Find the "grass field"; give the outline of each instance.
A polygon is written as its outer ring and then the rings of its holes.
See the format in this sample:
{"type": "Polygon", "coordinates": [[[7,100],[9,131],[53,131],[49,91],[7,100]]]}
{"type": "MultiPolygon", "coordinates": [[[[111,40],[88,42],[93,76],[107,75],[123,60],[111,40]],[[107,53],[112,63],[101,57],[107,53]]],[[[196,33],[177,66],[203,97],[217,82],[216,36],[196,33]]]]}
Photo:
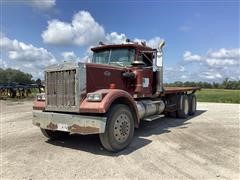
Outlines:
{"type": "Polygon", "coordinates": [[[240,103],[240,90],[234,90],[216,89],[201,89],[203,90],[199,91],[196,93],[198,101],[203,102],[211,102],[228,103],[240,103]]]}

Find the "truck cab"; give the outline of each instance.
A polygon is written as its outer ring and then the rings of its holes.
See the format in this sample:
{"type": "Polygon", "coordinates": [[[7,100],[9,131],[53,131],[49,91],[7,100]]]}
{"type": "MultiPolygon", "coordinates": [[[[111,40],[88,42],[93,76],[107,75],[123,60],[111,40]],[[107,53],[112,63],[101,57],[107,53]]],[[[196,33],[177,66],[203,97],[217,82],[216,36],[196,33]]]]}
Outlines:
{"type": "Polygon", "coordinates": [[[117,89],[121,89],[127,92],[132,96],[136,98],[145,97],[151,97],[156,91],[156,74],[153,70],[153,59],[156,52],[155,50],[148,47],[136,44],[124,44],[122,45],[108,45],[92,48],[93,54],[92,63],[86,64],[87,74],[87,92],[95,91],[101,89],[107,89],[111,86],[117,89]],[[95,77],[98,77],[102,81],[93,81],[95,77]]]}
{"type": "Polygon", "coordinates": [[[99,134],[103,147],[110,151],[117,152],[127,147],[132,140],[135,128],[138,128],[141,121],[151,121],[175,113],[179,118],[184,118],[195,113],[196,109],[196,97],[193,93],[199,88],[193,88],[169,89],[163,87],[162,49],[164,45],[163,41],[159,46],[157,50],[149,47],[144,43],[128,42],[124,44],[106,45],[102,44],[91,49],[93,53],[92,61],[90,63],[76,62],[68,62],[61,64],[52,65],[45,68],[45,94],[38,95],[33,106],[33,124],[39,127],[45,136],[52,139],[58,139],[74,133],[87,135],[88,134],[99,134]]]}

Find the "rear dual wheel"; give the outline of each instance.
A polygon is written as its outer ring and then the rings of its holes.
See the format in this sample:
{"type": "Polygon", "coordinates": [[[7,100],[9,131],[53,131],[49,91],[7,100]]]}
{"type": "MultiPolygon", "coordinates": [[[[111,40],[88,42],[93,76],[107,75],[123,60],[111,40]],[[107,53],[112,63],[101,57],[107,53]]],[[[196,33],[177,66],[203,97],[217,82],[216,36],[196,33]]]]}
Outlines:
{"type": "Polygon", "coordinates": [[[178,99],[178,104],[177,117],[182,118],[187,118],[189,114],[190,115],[194,115],[196,112],[196,106],[197,102],[196,97],[194,94],[190,94],[188,95],[180,95],[178,99]]]}
{"type": "Polygon", "coordinates": [[[196,95],[194,94],[189,94],[188,96],[189,106],[189,110],[188,114],[190,115],[194,115],[196,112],[197,102],[196,95]]]}
{"type": "Polygon", "coordinates": [[[188,96],[186,95],[180,95],[178,98],[178,104],[177,117],[180,118],[187,118],[188,116],[189,109],[189,105],[188,96]]]}

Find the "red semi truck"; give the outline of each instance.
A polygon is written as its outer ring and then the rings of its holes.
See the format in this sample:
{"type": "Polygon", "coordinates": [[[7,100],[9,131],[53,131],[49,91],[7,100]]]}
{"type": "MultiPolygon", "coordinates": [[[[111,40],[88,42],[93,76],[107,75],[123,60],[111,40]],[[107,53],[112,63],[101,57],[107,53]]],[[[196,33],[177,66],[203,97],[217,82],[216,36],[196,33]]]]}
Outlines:
{"type": "Polygon", "coordinates": [[[51,139],[59,139],[74,133],[86,135],[89,134],[99,134],[101,142],[104,148],[115,153],[127,147],[131,142],[133,138],[135,128],[138,128],[141,121],[151,121],[166,116],[175,116],[179,118],[186,118],[196,112],[196,97],[194,94],[198,87],[176,87],[172,88],[163,86],[163,64],[162,58],[164,42],[161,42],[157,49],[149,48],[144,42],[138,43],[128,41],[127,43],[123,44],[106,45],[102,43],[98,46],[91,49],[93,51],[93,55],[91,63],[80,63],[66,62],[62,64],[51,65],[45,69],[45,94],[39,94],[34,102],[33,109],[33,124],[39,127],[44,135],[51,139]]]}

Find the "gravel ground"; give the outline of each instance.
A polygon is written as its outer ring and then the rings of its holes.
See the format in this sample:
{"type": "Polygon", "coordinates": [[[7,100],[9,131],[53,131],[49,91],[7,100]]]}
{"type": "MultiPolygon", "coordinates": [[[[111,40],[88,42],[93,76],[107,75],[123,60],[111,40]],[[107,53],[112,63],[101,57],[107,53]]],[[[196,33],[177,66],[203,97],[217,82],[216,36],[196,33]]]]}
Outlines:
{"type": "Polygon", "coordinates": [[[240,104],[199,103],[196,116],[186,119],[176,119],[164,118],[150,122],[146,122],[142,123],[140,128],[136,130],[134,139],[130,146],[125,150],[116,154],[109,153],[103,149],[97,135],[82,136],[80,135],[73,135],[63,141],[49,141],[43,136],[38,128],[32,125],[31,120],[32,115],[31,110],[32,102],[11,102],[1,101],[0,107],[1,111],[1,173],[0,175],[1,179],[94,179],[102,178],[117,179],[130,179],[134,178],[145,179],[240,179],[240,173],[239,160],[240,156],[239,118],[240,108],[240,104]]]}

